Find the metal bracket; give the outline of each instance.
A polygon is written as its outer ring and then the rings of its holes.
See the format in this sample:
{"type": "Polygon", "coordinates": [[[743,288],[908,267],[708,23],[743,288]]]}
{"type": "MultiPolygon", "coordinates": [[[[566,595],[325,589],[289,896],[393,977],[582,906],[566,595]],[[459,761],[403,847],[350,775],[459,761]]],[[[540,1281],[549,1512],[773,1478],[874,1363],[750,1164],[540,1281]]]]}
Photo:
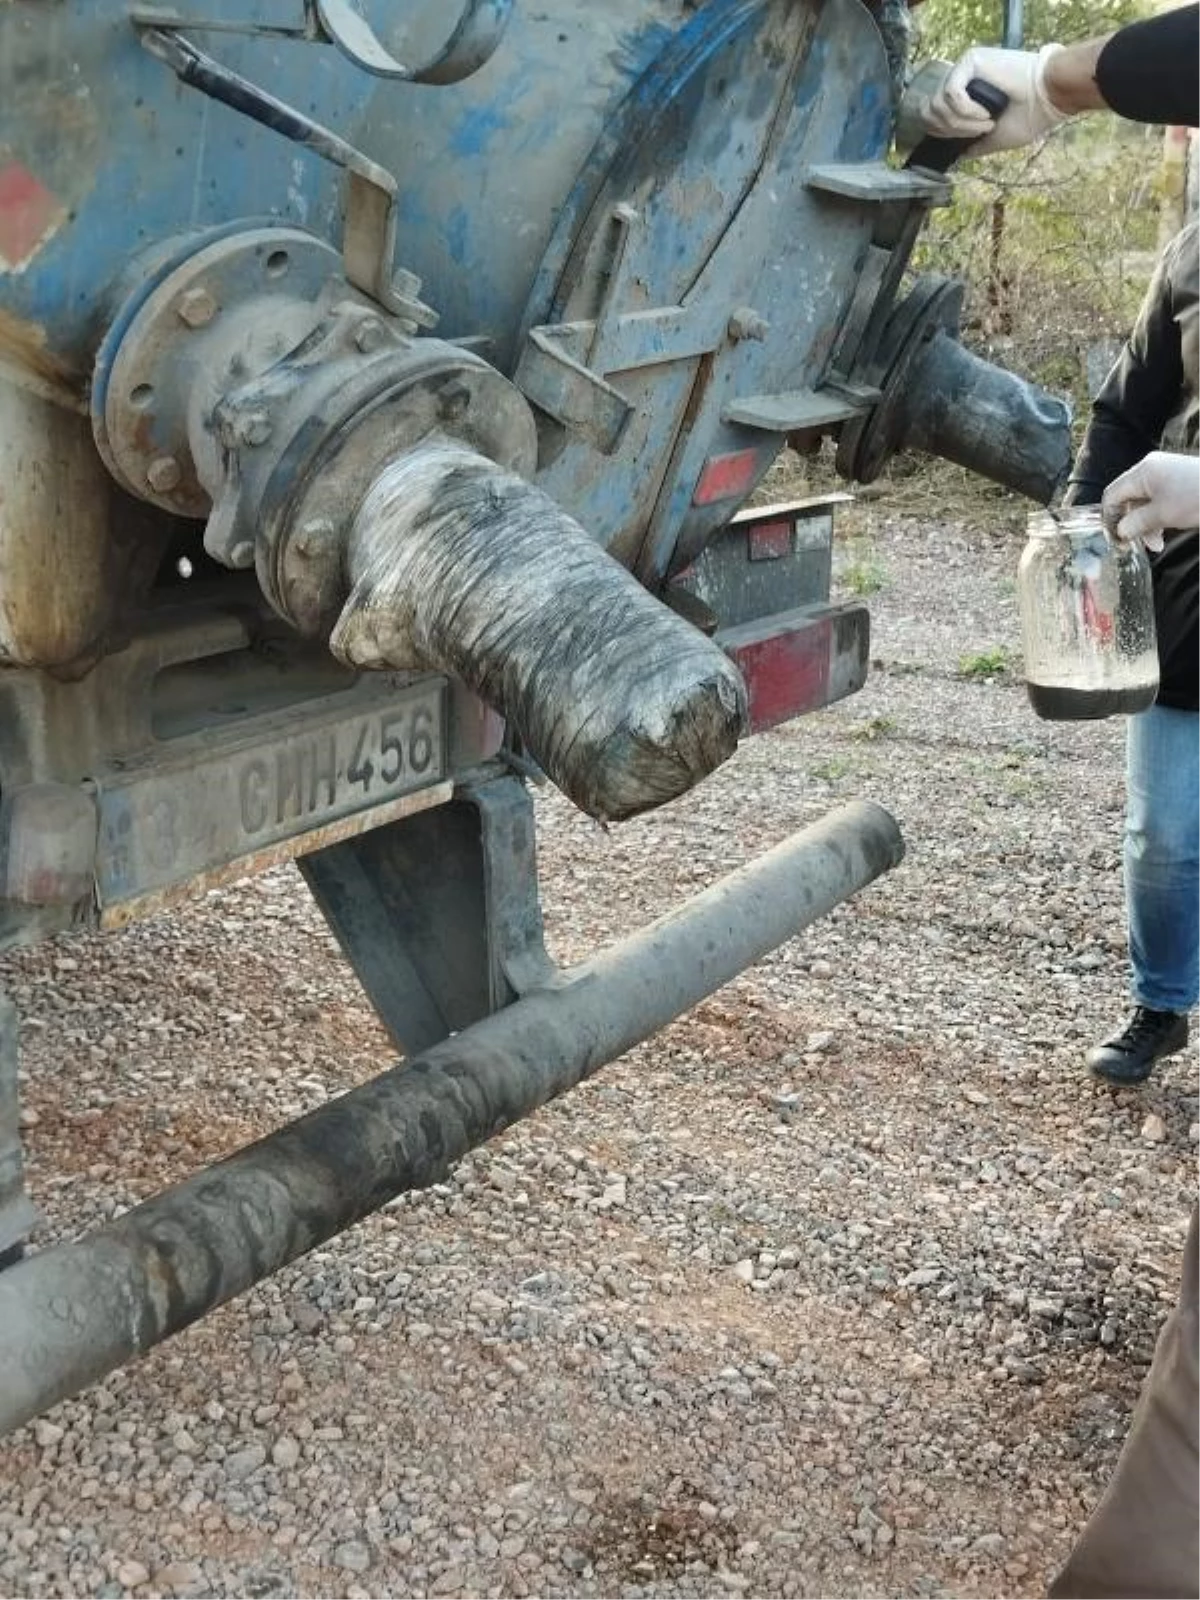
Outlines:
{"type": "Polygon", "coordinates": [[[614,454],[635,407],[601,376],[569,355],[555,337],[556,328],[547,326],[531,329],[514,373],[514,382],[528,400],[564,426],[578,431],[602,454],[614,454]]]}
{"type": "Polygon", "coordinates": [[[152,25],[139,32],[144,48],[174,72],[180,81],[311,151],[347,172],[344,211],[343,255],[347,280],[394,315],[415,327],[433,327],[437,315],[417,298],[421,282],[411,274],[393,269],[396,223],[396,182],[394,176],[344,139],[205,54],[176,31],[152,25]]]}
{"type": "Polygon", "coordinates": [[[948,205],[952,192],[950,181],[946,177],[915,169],[891,168],[884,162],[814,164],[806,173],[806,187],[826,194],[867,204],[920,201],[936,205],[948,205]]]}
{"type": "Polygon", "coordinates": [[[722,408],[723,421],[766,432],[790,434],[817,427],[827,427],[856,415],[878,397],[878,391],[867,391],[861,396],[839,389],[824,388],[813,390],[795,390],[772,395],[752,395],[739,397],[722,408]]]}
{"type": "Polygon", "coordinates": [[[488,61],[501,42],[516,0],[466,0],[450,39],[442,49],[421,66],[406,67],[394,58],[380,43],[364,19],[347,0],[316,0],[316,10],[325,33],[344,54],[371,75],[420,83],[442,85],[458,82],[473,74],[488,61]]]}
{"type": "Polygon", "coordinates": [[[602,375],[613,361],[621,362],[617,349],[622,321],[618,309],[625,291],[623,278],[629,242],[641,219],[635,207],[623,201],[614,206],[610,216],[614,237],[598,306],[592,324],[547,325],[531,328],[520,356],[514,381],[530,401],[563,425],[578,432],[603,454],[615,453],[634,408],[602,375]],[[579,359],[567,349],[565,341],[582,337],[585,342],[579,359]]]}
{"type": "Polygon", "coordinates": [[[302,41],[331,44],[363,71],[385,79],[441,85],[462,81],[483,66],[498,48],[511,16],[516,0],[466,0],[447,43],[428,60],[417,66],[405,66],[388,51],[349,0],[304,0],[302,20],[295,24],[263,23],[256,20],[231,20],[186,16],[167,8],[148,5],[132,5],[129,16],[136,27],[174,31],[219,31],[259,37],[284,37],[302,41]]]}
{"type": "Polygon", "coordinates": [[[408,1053],[415,1054],[554,981],[558,973],[544,946],[536,864],[536,839],[532,803],[521,780],[486,769],[457,792],[454,803],[306,856],[300,863],[302,873],[384,1023],[408,1053]]]}
{"type": "Polygon", "coordinates": [[[482,839],[485,903],[492,963],[497,970],[492,974],[493,1006],[497,1008],[555,981],[559,972],[545,948],[542,915],[537,889],[536,834],[530,797],[523,783],[475,780],[462,785],[459,792],[479,813],[482,839]]]}

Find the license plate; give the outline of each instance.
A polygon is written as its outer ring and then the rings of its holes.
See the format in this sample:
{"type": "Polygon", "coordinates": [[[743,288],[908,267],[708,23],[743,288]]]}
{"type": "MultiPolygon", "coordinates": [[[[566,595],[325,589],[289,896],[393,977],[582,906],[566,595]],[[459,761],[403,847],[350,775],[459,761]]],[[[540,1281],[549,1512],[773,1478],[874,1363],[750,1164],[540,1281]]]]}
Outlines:
{"type": "Polygon", "coordinates": [[[433,678],[352,712],[345,708],[289,713],[249,743],[247,734],[214,743],[212,734],[183,742],[140,772],[130,768],[98,781],[101,820],[96,882],[101,906],[138,899],[175,884],[212,876],[217,869],[253,857],[262,865],[281,841],[300,841],[283,858],[334,838],[404,812],[397,802],[441,786],[446,770],[446,685],[433,678]],[[348,819],[361,819],[361,827],[336,829],[348,819]]]}

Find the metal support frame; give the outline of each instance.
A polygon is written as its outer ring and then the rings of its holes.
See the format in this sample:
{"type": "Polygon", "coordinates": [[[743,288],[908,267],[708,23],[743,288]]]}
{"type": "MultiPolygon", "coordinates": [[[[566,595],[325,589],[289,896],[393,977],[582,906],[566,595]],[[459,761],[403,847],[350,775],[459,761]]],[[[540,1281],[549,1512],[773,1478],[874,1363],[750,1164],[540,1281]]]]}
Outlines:
{"type": "Polygon", "coordinates": [[[301,872],[374,1006],[400,1048],[415,1055],[508,1004],[550,976],[552,967],[543,945],[537,882],[534,820],[531,800],[521,780],[509,776],[460,787],[453,803],[311,854],[300,862],[301,872]]]}
{"type": "Polygon", "coordinates": [[[0,1267],[19,1253],[38,1216],[26,1192],[19,1118],[18,1058],[18,1030],[16,1009],[6,997],[0,995],[0,1267]]]}
{"type": "Polygon", "coordinates": [[[407,1190],[435,1184],[462,1155],[591,1075],[901,860],[903,846],[895,820],[873,802],[853,802],[814,824],[636,934],[530,993],[514,1004],[132,1210],[79,1242],[47,1249],[0,1274],[0,1432],[8,1431],[159,1342],[407,1190]]]}

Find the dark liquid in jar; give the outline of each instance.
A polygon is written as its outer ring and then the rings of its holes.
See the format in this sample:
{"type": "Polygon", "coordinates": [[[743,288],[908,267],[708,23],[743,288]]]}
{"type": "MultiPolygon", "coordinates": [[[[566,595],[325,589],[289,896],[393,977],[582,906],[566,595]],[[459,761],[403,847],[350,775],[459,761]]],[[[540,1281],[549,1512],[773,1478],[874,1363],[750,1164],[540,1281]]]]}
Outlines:
{"type": "Polygon", "coordinates": [[[1084,689],[1027,682],[1026,687],[1031,706],[1041,719],[1056,721],[1093,720],[1120,714],[1133,714],[1147,709],[1154,703],[1157,693],[1157,684],[1144,685],[1121,689],[1084,689]]]}

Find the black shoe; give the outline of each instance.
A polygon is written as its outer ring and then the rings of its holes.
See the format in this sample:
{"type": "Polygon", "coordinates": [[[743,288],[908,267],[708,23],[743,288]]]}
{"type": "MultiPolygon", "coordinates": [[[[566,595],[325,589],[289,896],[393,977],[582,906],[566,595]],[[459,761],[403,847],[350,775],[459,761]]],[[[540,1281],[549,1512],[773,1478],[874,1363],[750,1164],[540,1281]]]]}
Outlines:
{"type": "Polygon", "coordinates": [[[1157,1059],[1176,1053],[1187,1045],[1189,1034],[1187,1014],[1155,1010],[1139,1005],[1123,1030],[1088,1052],[1086,1062],[1092,1075],[1114,1085],[1135,1085],[1147,1081],[1157,1059]]]}

